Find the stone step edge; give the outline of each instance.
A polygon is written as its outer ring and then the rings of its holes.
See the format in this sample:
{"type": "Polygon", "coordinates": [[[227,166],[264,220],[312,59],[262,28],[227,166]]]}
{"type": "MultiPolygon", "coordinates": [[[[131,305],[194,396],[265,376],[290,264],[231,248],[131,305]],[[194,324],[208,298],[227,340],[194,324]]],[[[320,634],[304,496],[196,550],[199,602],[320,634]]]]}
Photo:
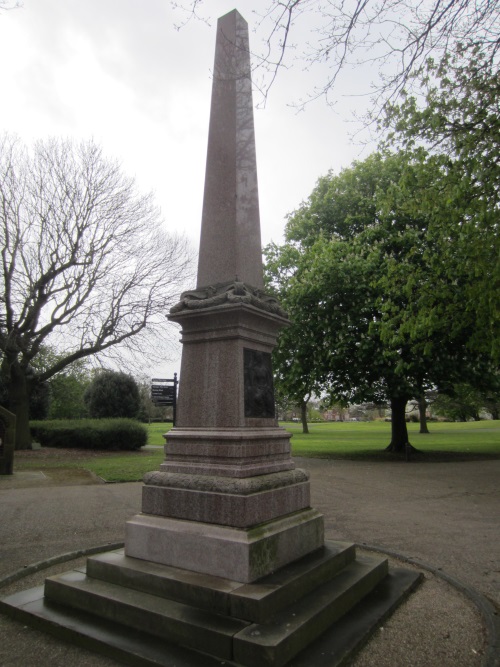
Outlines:
{"type": "Polygon", "coordinates": [[[327,541],[323,549],[312,553],[251,584],[247,584],[178,568],[148,562],[125,556],[123,550],[96,555],[87,560],[87,576],[99,579],[184,603],[251,621],[261,622],[293,603],[330,579],[356,557],[355,545],[351,543],[327,541]]]}
{"type": "MultiPolygon", "coordinates": [[[[43,602],[43,585],[35,588],[0,599],[0,610],[16,620],[49,633],[58,638],[109,657],[137,667],[171,667],[173,663],[178,667],[220,667],[220,659],[170,644],[154,637],[144,641],[144,635],[91,615],[62,608],[55,604],[49,606],[43,602]]],[[[303,667],[310,664],[316,667],[340,667],[361,648],[367,643],[374,632],[385,620],[419,585],[423,577],[421,573],[406,569],[391,567],[390,574],[359,604],[334,624],[310,646],[290,661],[288,667],[303,667]]],[[[234,661],[226,661],[226,667],[239,667],[234,661]]]]}
{"type": "Polygon", "coordinates": [[[152,636],[161,638],[169,642],[196,650],[206,652],[223,660],[231,659],[233,636],[249,623],[212,613],[169,600],[87,577],[78,570],[63,574],[48,578],[45,583],[45,600],[47,604],[55,603],[74,610],[95,614],[97,616],[143,633],[148,637],[152,636]]]}
{"type": "Polygon", "coordinates": [[[99,609],[98,614],[108,620],[118,621],[127,626],[187,647],[191,649],[205,651],[222,659],[234,658],[243,665],[250,666],[283,664],[324,631],[333,622],[346,613],[387,574],[387,560],[371,557],[350,564],[339,574],[322,587],[320,595],[315,590],[267,623],[250,625],[245,622],[194,608],[105,582],[87,578],[82,572],[76,571],[46,579],[46,600],[88,612],[99,609]],[[302,620],[298,625],[291,622],[295,617],[302,620]],[[270,630],[273,639],[269,641],[270,630]]]}
{"type": "Polygon", "coordinates": [[[286,664],[294,657],[358,604],[378,585],[388,576],[388,559],[365,557],[352,563],[322,587],[321,592],[314,591],[285,611],[277,615],[267,623],[249,625],[234,636],[234,659],[245,667],[279,667],[286,664]]]}

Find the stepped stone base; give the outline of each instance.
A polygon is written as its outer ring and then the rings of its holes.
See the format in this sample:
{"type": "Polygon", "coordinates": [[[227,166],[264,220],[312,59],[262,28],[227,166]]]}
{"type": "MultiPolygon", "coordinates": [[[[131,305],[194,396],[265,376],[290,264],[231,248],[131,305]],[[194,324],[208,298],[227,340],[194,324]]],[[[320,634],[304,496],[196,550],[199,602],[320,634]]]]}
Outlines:
{"type": "Polygon", "coordinates": [[[228,526],[175,519],[147,514],[137,515],[126,523],[126,554],[132,557],[171,566],[180,567],[202,573],[226,577],[242,582],[254,581],[323,546],[323,515],[313,509],[306,509],[252,527],[246,530],[228,526]]]}
{"type": "Polygon", "coordinates": [[[174,664],[178,667],[228,665],[249,667],[338,665],[356,648],[418,583],[420,575],[406,570],[388,571],[387,560],[377,557],[357,557],[353,544],[327,542],[324,547],[251,584],[152,563],[125,556],[121,550],[88,558],[86,571],[77,570],[46,579],[45,587],[36,588],[0,600],[0,609],[21,620],[130,664],[167,667],[174,664]]]}

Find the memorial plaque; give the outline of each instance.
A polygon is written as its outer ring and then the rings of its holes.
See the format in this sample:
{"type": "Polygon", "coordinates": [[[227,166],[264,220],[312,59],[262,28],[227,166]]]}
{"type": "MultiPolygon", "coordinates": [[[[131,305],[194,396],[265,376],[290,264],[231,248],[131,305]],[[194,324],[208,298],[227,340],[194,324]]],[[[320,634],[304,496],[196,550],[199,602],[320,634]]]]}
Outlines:
{"type": "Polygon", "coordinates": [[[275,418],[275,410],[272,367],[271,354],[266,352],[244,348],[244,394],[245,418],[275,418]]]}

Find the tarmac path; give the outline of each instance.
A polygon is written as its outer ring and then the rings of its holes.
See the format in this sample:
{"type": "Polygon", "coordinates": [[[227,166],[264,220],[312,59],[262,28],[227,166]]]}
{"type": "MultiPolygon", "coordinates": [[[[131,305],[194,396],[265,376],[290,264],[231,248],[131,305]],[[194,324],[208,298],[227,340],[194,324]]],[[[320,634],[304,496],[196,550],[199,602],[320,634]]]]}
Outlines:
{"type": "MultiPolygon", "coordinates": [[[[312,505],[325,514],[326,538],[353,541],[360,545],[376,546],[441,570],[484,595],[500,609],[500,460],[440,463],[339,461],[296,458],[296,465],[310,471],[312,487],[312,505]]],[[[123,541],[126,520],[140,511],[142,485],[138,483],[106,484],[86,473],[66,479],[60,471],[51,478],[49,470],[45,475],[35,472],[0,478],[0,578],[24,566],[67,552],[123,541]]],[[[403,667],[473,667],[481,665],[482,635],[481,617],[471,604],[444,582],[427,573],[424,585],[388,622],[385,634],[381,632],[355,660],[356,667],[403,667]],[[410,638],[406,637],[408,624],[414,625],[410,638]]],[[[63,644],[1,616],[0,621],[0,662],[1,666],[58,665],[109,667],[115,662],[63,644]]],[[[19,589],[34,585],[31,580],[17,584],[19,589]]]]}

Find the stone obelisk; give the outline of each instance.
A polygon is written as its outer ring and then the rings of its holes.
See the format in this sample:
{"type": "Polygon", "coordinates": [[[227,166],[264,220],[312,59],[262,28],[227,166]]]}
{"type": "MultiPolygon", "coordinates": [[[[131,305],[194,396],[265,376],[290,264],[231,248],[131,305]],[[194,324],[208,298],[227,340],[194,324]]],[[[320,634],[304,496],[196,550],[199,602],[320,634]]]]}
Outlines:
{"type": "Polygon", "coordinates": [[[197,285],[195,290],[182,294],[180,303],[171,310],[170,319],[181,324],[183,347],[176,427],[168,433],[162,470],[146,475],[141,514],[127,523],[126,555],[246,582],[253,581],[323,545],[323,516],[310,507],[309,481],[304,471],[296,469],[290,455],[290,435],[276,424],[271,363],[271,354],[279,331],[288,321],[276,300],[264,293],[248,30],[247,23],[235,9],[218,21],[197,285]]]}
{"type": "Polygon", "coordinates": [[[183,350],[177,424],[167,436],[165,461],[159,471],[146,474],[141,513],[127,522],[125,549],[89,557],[87,567],[47,578],[44,585],[0,600],[0,608],[23,620],[135,664],[188,666],[229,664],[250,667],[282,667],[302,652],[292,664],[341,664],[420,580],[418,573],[401,570],[388,574],[387,559],[371,556],[357,557],[354,543],[323,541],[323,517],[309,506],[309,483],[305,472],[295,468],[290,456],[289,434],[275,421],[271,365],[271,354],[278,332],[288,322],[278,303],[263,291],[256,170],[247,25],[235,10],[219,20],[217,40],[197,289],[182,295],[170,318],[182,325],[183,350]]]}

